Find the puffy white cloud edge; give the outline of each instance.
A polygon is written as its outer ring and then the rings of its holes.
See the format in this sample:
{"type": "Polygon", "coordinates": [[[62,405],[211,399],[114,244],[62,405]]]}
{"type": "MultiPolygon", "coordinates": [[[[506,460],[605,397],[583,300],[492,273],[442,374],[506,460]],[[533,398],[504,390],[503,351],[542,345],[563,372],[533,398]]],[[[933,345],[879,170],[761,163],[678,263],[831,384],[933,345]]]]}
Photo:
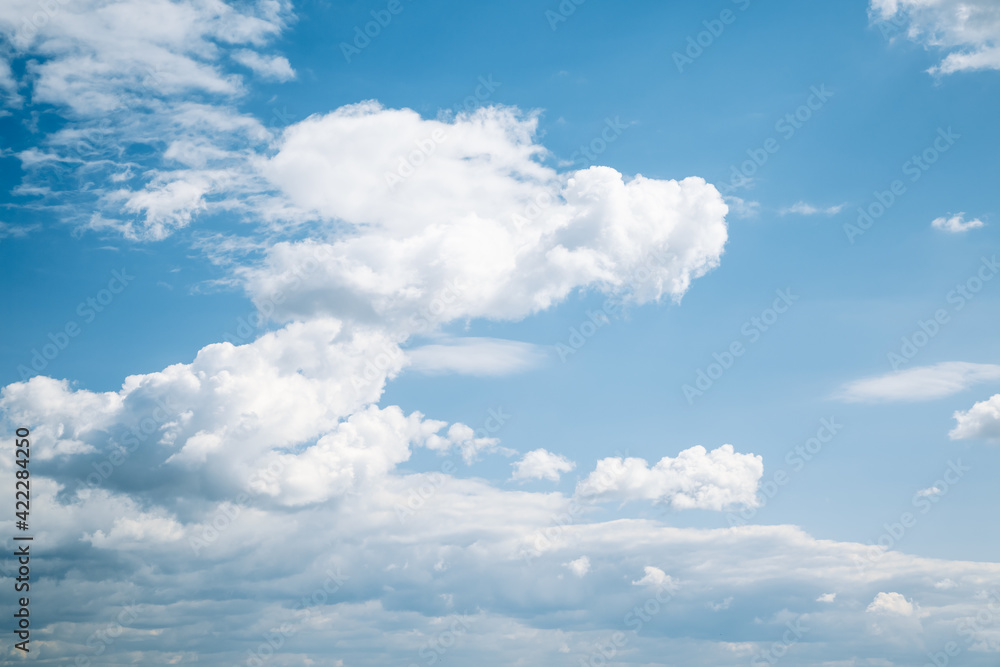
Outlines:
{"type": "Polygon", "coordinates": [[[935,74],[952,74],[958,72],[988,69],[1000,70],[1000,9],[993,0],[871,0],[870,13],[876,21],[890,22],[903,28],[907,37],[925,44],[950,51],[942,61],[929,71],[935,74]]]}

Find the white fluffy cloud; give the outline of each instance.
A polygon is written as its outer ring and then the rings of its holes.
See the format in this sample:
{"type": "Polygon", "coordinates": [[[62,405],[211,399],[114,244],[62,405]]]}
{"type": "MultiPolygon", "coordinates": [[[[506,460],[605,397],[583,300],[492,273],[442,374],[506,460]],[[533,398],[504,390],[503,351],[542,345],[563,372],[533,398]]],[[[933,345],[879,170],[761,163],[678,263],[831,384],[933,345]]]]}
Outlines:
{"type": "Polygon", "coordinates": [[[868,606],[865,612],[876,614],[882,614],[902,616],[912,616],[914,612],[914,607],[913,603],[905,598],[902,594],[894,592],[879,592],[868,606]]]}
{"type": "Polygon", "coordinates": [[[642,458],[606,458],[599,461],[594,471],[576,487],[576,496],[598,500],[648,500],[667,504],[677,509],[702,509],[721,510],[738,506],[755,507],[758,503],[756,495],[759,481],[763,473],[763,460],[759,455],[737,453],[731,445],[727,444],[709,452],[700,445],[681,451],[676,458],[664,457],[652,467],[642,458]]]}
{"type": "Polygon", "coordinates": [[[1000,69],[1000,8],[994,0],[871,0],[871,13],[877,21],[891,21],[904,25],[908,37],[928,45],[948,50],[948,54],[940,64],[931,69],[933,73],[950,74],[955,72],[988,69],[1000,69]]]}
{"type": "Polygon", "coordinates": [[[579,578],[583,577],[590,571],[590,559],[586,556],[582,556],[579,558],[564,564],[573,574],[579,578]]]}
{"type": "Polygon", "coordinates": [[[843,400],[855,402],[910,401],[930,400],[949,396],[965,390],[979,383],[1000,381],[1000,365],[962,362],[944,362],[930,366],[924,366],[861,379],[848,383],[840,390],[838,397],[843,400]]]}
{"type": "Polygon", "coordinates": [[[473,437],[471,428],[461,424],[453,424],[443,436],[437,434],[447,423],[434,420],[424,420],[420,412],[405,416],[397,406],[380,409],[370,406],[337,425],[333,431],[319,438],[315,444],[295,453],[272,453],[262,459],[259,465],[262,469],[279,471],[259,490],[274,497],[283,505],[308,505],[362,490],[370,493],[396,465],[410,458],[411,446],[426,446],[445,452],[456,446],[470,463],[480,451],[491,448],[497,442],[493,439],[473,437]]]}
{"type": "Polygon", "coordinates": [[[984,223],[977,218],[967,221],[964,218],[964,213],[949,217],[940,217],[933,220],[931,224],[933,228],[952,233],[961,233],[974,229],[983,227],[984,223]]]}
{"type": "Polygon", "coordinates": [[[575,463],[563,456],[552,453],[544,449],[537,449],[526,453],[522,459],[513,464],[514,469],[511,480],[544,479],[558,482],[562,473],[571,471],[576,467],[575,463]]]}
{"type": "Polygon", "coordinates": [[[264,56],[252,50],[243,49],[235,52],[233,56],[234,60],[247,67],[264,78],[285,81],[295,78],[295,73],[287,59],[282,56],[264,56]]]}
{"type": "MultiPolygon", "coordinates": [[[[717,266],[726,241],[725,204],[716,189],[697,177],[670,182],[637,176],[631,180],[604,166],[561,175],[537,161],[546,151],[534,141],[537,119],[508,108],[487,108],[449,120],[425,120],[411,110],[390,110],[370,101],[300,122],[285,131],[276,154],[260,164],[260,171],[296,205],[324,219],[349,224],[353,232],[325,245],[329,259],[276,308],[276,317],[289,319],[322,313],[368,321],[388,321],[407,333],[433,328],[437,323],[466,318],[521,318],[559,302],[575,289],[595,288],[643,303],[667,297],[679,300],[695,278],[717,266]]],[[[314,242],[281,243],[270,249],[264,264],[242,272],[252,296],[273,292],[277,282],[285,282],[303,254],[317,251],[314,242]]]]}
{"type": "Polygon", "coordinates": [[[957,424],[949,433],[950,439],[983,439],[995,442],[1000,442],[1000,394],[996,394],[986,400],[975,403],[968,411],[956,411],[954,415],[957,424]]]}
{"type": "Polygon", "coordinates": [[[263,455],[273,451],[300,445],[336,428],[340,422],[378,400],[387,379],[399,371],[399,360],[373,372],[370,361],[395,346],[385,334],[373,331],[347,331],[339,321],[318,319],[307,323],[295,323],[246,345],[215,344],[202,349],[191,364],[176,364],[159,372],[127,377],[119,392],[96,393],[71,388],[67,382],[40,377],[5,387],[0,395],[0,408],[14,422],[38,424],[36,456],[40,459],[94,457],[93,465],[100,467],[116,451],[125,459],[106,468],[124,467],[128,472],[113,474],[111,484],[118,484],[131,474],[153,475],[153,468],[165,466],[192,471],[184,474],[202,476],[228,490],[246,480],[263,455]]]}
{"type": "Polygon", "coordinates": [[[665,573],[662,569],[654,566],[644,566],[644,576],[638,580],[632,581],[632,585],[650,587],[656,589],[663,589],[672,590],[676,589],[677,585],[670,576],[665,573]]]}
{"type": "Polygon", "coordinates": [[[373,358],[402,359],[401,354],[387,355],[383,351],[393,345],[383,333],[346,331],[337,320],[314,320],[307,324],[293,324],[245,345],[218,344],[205,347],[191,364],[177,364],[157,373],[128,377],[119,392],[96,393],[71,388],[68,383],[41,376],[5,387],[0,394],[0,408],[13,422],[35,424],[37,460],[55,460],[77,474],[78,487],[126,488],[137,476],[161,477],[151,484],[169,485],[170,471],[203,481],[222,494],[254,491],[282,505],[303,505],[322,502],[379,481],[418,446],[443,454],[456,450],[468,464],[485,452],[511,453],[494,438],[476,436],[467,425],[424,419],[420,412],[404,416],[399,407],[375,408],[386,381],[399,371],[400,361],[371,375],[373,358]]]}

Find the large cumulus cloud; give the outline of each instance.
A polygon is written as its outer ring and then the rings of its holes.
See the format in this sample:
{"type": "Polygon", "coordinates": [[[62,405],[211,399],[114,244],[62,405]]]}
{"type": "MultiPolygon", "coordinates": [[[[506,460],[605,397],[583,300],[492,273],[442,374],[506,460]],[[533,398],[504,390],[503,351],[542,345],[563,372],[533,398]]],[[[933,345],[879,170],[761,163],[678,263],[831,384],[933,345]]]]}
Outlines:
{"type": "Polygon", "coordinates": [[[446,120],[425,120],[411,110],[390,110],[370,101],[312,117],[285,130],[275,155],[261,163],[260,171],[299,207],[327,220],[350,225],[338,239],[322,243],[312,240],[280,243],[269,249],[263,264],[240,270],[251,295],[259,301],[287,281],[308,255],[322,252],[328,258],[273,310],[279,320],[323,314],[389,323],[404,332],[425,331],[444,321],[479,317],[517,319],[559,303],[574,289],[595,288],[643,303],[668,297],[679,301],[694,279],[718,265],[727,237],[726,206],[715,188],[701,179],[659,180],[639,176],[629,179],[608,166],[561,174],[539,162],[546,150],[534,141],[537,119],[511,108],[492,107],[446,120]]]}

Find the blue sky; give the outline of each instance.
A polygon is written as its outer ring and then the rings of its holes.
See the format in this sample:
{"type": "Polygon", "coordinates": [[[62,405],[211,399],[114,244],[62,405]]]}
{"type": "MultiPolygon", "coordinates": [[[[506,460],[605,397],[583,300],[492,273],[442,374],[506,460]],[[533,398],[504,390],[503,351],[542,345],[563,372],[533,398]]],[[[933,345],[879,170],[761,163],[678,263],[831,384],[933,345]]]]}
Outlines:
{"type": "Polygon", "coordinates": [[[1000,13],[989,0],[885,0],[819,4],[747,0],[692,3],[509,2],[504,4],[272,2],[16,1],[0,9],[1,259],[7,325],[0,329],[0,430],[33,429],[36,538],[53,556],[40,562],[32,654],[5,646],[5,659],[57,664],[185,663],[298,665],[439,664],[776,664],[857,665],[920,665],[953,644],[962,665],[994,664],[1000,641],[994,596],[996,539],[988,529],[1000,437],[1000,363],[996,162],[1000,13]],[[625,611],[653,599],[658,610],[637,629],[625,611]],[[294,606],[328,581],[324,601],[294,606]],[[117,622],[125,629],[112,640],[98,632],[117,622]],[[137,613],[116,621],[127,601],[137,613]]]}

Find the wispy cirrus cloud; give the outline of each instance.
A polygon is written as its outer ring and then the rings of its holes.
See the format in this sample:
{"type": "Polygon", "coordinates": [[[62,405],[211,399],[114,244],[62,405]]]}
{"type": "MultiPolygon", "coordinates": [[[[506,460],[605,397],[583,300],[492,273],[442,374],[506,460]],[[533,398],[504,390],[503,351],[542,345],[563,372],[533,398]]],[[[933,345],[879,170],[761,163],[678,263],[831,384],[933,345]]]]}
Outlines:
{"type": "Polygon", "coordinates": [[[808,216],[815,215],[821,215],[832,216],[837,214],[844,208],[844,204],[837,205],[826,207],[817,207],[803,201],[799,201],[791,206],[780,210],[781,215],[795,214],[808,216]]]}
{"type": "Polygon", "coordinates": [[[725,200],[732,213],[742,218],[754,218],[760,213],[760,203],[753,200],[746,200],[737,196],[727,195],[725,200]]]}
{"type": "Polygon", "coordinates": [[[277,55],[263,55],[255,51],[247,49],[243,49],[234,52],[232,57],[237,62],[248,68],[265,79],[280,81],[286,81],[294,79],[296,75],[287,58],[277,55]]]}
{"type": "Polygon", "coordinates": [[[946,397],[966,390],[977,384],[1000,381],[1000,365],[963,362],[943,362],[938,364],[903,370],[856,380],[844,385],[836,395],[841,401],[856,402],[923,401],[946,397]]]}
{"type": "Polygon", "coordinates": [[[407,350],[408,368],[422,373],[433,374],[454,373],[487,376],[499,376],[522,372],[538,367],[546,358],[546,353],[538,346],[524,342],[487,338],[473,337],[469,338],[455,338],[423,345],[407,350]]]}
{"type": "Polygon", "coordinates": [[[266,78],[289,79],[293,72],[286,58],[271,52],[270,45],[294,19],[290,3],[278,0],[232,5],[221,2],[153,0],[66,0],[43,6],[33,0],[15,0],[0,7],[0,30],[10,47],[4,56],[23,65],[23,75],[16,81],[5,59],[0,81],[7,90],[19,90],[35,104],[50,105],[67,122],[19,154],[26,178],[17,192],[42,205],[61,206],[69,223],[119,233],[133,239],[159,240],[190,224],[200,214],[239,208],[247,193],[258,190],[249,161],[272,137],[261,122],[235,108],[248,89],[246,77],[230,70],[227,55],[266,78]]]}
{"type": "Polygon", "coordinates": [[[0,240],[7,238],[23,238],[27,236],[40,226],[36,224],[26,225],[13,225],[0,221],[0,240]]]}

